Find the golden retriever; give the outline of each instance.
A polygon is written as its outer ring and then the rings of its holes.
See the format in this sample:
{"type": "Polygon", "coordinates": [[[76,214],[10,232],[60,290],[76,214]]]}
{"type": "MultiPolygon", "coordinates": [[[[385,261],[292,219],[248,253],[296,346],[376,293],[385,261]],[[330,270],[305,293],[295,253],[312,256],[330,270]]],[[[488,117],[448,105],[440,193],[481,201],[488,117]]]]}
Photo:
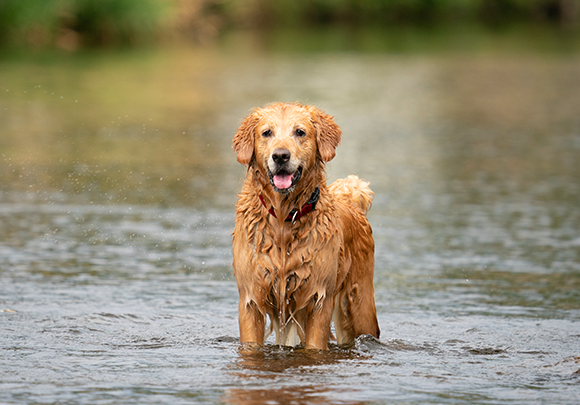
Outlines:
{"type": "Polygon", "coordinates": [[[337,344],[350,344],[358,335],[369,334],[378,338],[380,333],[376,313],[373,282],[374,264],[374,243],[371,227],[366,217],[374,195],[366,182],[353,175],[326,185],[325,163],[333,159],[341,137],[341,131],[330,116],[315,107],[299,104],[276,103],[254,110],[242,123],[233,139],[233,147],[239,162],[247,167],[247,175],[236,205],[236,222],[233,234],[233,266],[239,292],[239,325],[241,343],[251,345],[264,345],[268,317],[278,345],[295,346],[301,344],[307,349],[325,350],[332,335],[330,325],[334,321],[337,344]]]}

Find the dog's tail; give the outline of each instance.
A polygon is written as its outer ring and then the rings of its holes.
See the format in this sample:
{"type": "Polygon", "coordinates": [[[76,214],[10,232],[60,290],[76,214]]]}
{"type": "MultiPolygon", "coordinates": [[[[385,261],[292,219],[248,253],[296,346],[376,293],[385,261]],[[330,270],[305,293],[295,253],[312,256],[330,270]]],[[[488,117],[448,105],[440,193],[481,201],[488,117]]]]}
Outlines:
{"type": "Polygon", "coordinates": [[[336,198],[344,200],[361,209],[366,213],[370,210],[374,196],[374,192],[370,189],[368,181],[359,178],[355,175],[351,175],[344,179],[339,179],[335,181],[329,186],[329,190],[336,198]]]}

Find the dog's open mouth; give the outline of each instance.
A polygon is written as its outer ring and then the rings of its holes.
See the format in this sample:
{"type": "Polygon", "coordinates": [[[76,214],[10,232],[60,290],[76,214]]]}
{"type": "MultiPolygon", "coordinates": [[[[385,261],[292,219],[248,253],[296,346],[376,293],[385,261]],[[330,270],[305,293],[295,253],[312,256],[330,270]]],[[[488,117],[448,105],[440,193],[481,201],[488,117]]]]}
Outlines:
{"type": "Polygon", "coordinates": [[[290,173],[285,170],[281,170],[274,174],[269,170],[268,171],[269,178],[272,185],[277,192],[286,193],[292,191],[295,185],[300,179],[302,172],[302,167],[299,167],[294,173],[290,173]]]}

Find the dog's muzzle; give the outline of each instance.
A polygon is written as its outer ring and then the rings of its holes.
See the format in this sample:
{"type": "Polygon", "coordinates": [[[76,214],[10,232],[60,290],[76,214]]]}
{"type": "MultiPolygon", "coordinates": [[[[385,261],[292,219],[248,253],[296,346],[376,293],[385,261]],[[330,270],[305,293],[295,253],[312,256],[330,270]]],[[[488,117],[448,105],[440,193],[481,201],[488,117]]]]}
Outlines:
{"type": "Polygon", "coordinates": [[[299,181],[302,173],[302,167],[298,167],[297,169],[292,169],[290,163],[291,153],[285,149],[277,149],[272,153],[271,160],[272,165],[268,165],[268,174],[270,182],[276,191],[285,194],[291,192],[294,188],[295,184],[299,181]]]}

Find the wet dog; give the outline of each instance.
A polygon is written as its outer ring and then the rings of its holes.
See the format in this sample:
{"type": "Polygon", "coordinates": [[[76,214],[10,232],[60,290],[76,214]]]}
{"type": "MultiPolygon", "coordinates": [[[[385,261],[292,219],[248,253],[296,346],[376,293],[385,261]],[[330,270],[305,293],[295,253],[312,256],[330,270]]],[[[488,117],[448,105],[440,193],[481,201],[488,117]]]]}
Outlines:
{"type": "Polygon", "coordinates": [[[233,266],[239,292],[239,318],[240,338],[242,343],[262,345],[266,337],[268,316],[270,320],[270,331],[276,332],[276,344],[290,346],[302,345],[311,349],[327,349],[333,321],[338,344],[351,343],[358,335],[369,334],[378,338],[380,332],[376,315],[373,281],[374,265],[374,241],[366,213],[370,208],[374,194],[365,181],[353,176],[338,180],[328,186],[326,182],[325,163],[333,159],[341,137],[341,131],[330,116],[315,107],[298,104],[276,103],[255,110],[245,118],[233,139],[233,147],[239,162],[247,167],[246,178],[236,205],[236,223],[233,235],[233,266]]]}

